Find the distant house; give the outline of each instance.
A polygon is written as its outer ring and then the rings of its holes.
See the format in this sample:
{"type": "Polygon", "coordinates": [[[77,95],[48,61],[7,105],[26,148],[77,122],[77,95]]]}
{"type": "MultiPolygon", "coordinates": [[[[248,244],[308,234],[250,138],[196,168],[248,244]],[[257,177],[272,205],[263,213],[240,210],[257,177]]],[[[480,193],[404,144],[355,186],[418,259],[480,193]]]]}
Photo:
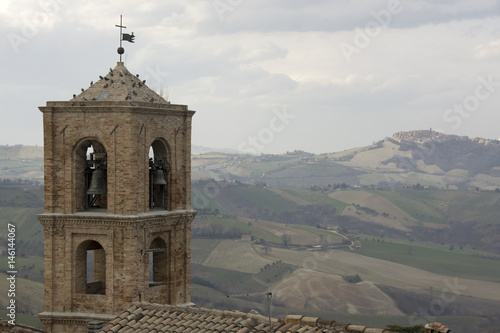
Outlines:
{"type": "Polygon", "coordinates": [[[241,237],[241,241],[247,242],[251,242],[252,240],[252,236],[249,234],[243,234],[241,237]]]}
{"type": "Polygon", "coordinates": [[[440,323],[434,322],[435,323],[430,323],[425,325],[425,333],[451,333],[451,330],[447,327],[444,325],[440,323]]]}

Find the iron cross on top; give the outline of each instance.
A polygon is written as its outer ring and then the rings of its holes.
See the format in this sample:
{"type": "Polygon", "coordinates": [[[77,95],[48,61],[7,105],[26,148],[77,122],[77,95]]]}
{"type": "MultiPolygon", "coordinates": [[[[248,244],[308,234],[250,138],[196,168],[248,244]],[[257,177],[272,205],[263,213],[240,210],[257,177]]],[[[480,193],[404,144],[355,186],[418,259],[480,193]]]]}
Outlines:
{"type": "Polygon", "coordinates": [[[118,52],[120,55],[120,62],[122,61],[121,58],[121,56],[124,52],[124,50],[122,46],[122,40],[128,41],[129,42],[134,43],[134,41],[135,37],[133,31],[131,34],[123,33],[122,34],[122,29],[127,27],[122,25],[122,15],[120,15],[120,24],[115,26],[120,28],[120,47],[118,48],[118,52]]]}

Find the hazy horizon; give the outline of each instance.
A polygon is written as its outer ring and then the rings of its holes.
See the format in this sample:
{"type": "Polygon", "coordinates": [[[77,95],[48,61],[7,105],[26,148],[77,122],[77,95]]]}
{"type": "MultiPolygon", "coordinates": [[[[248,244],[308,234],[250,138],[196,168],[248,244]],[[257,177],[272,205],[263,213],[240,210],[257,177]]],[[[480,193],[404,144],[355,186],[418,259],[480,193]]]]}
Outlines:
{"type": "Polygon", "coordinates": [[[66,0],[31,0],[20,2],[10,0],[0,3],[0,31],[3,35],[1,60],[5,65],[0,93],[3,102],[2,141],[9,144],[43,145],[42,113],[37,109],[48,101],[67,101],[118,62],[119,29],[115,26],[123,13],[124,32],[136,35],[135,43],[122,42],[125,49],[123,60],[130,71],[141,75],[153,90],[160,91],[174,104],[185,104],[197,112],[193,119],[193,145],[221,147],[255,153],[280,153],[297,149],[313,153],[334,152],[370,144],[400,131],[431,128],[444,133],[473,137],[498,138],[500,70],[496,64],[500,56],[500,2],[489,0],[470,2],[453,0],[442,3],[402,0],[351,2],[344,0],[307,3],[300,1],[232,1],[220,0],[191,2],[154,0],[140,4],[135,1],[70,3],[66,0]]]}

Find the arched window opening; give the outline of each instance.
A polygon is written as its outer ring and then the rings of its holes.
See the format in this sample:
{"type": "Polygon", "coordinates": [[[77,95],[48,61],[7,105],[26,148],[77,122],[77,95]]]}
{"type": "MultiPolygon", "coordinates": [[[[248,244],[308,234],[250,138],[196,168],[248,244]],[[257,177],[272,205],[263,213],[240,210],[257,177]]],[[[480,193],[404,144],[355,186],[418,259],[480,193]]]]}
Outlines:
{"type": "Polygon", "coordinates": [[[157,285],[163,284],[167,281],[168,275],[168,259],[167,248],[166,244],[164,240],[160,238],[155,238],[152,242],[149,249],[147,251],[149,255],[149,264],[148,268],[149,280],[149,286],[151,287],[157,285]]]}
{"type": "Polygon", "coordinates": [[[99,242],[89,240],[81,243],[77,249],[76,258],[76,292],[87,294],[99,294],[104,295],[106,292],[106,262],[105,251],[99,242]]]}
{"type": "Polygon", "coordinates": [[[168,209],[168,176],[170,169],[170,165],[167,158],[167,149],[164,143],[159,140],[155,140],[150,148],[149,155],[149,207],[153,209],[155,208],[162,209],[168,209]]]}
{"type": "Polygon", "coordinates": [[[107,208],[107,155],[103,145],[95,140],[89,139],[83,141],[76,147],[74,163],[75,187],[76,203],[75,207],[76,211],[81,211],[90,209],[107,208]]]}
{"type": "Polygon", "coordinates": [[[107,183],[106,176],[106,168],[107,164],[105,151],[95,150],[92,144],[87,148],[86,161],[86,193],[87,197],[86,202],[86,207],[91,208],[105,208],[106,206],[107,183]]]}

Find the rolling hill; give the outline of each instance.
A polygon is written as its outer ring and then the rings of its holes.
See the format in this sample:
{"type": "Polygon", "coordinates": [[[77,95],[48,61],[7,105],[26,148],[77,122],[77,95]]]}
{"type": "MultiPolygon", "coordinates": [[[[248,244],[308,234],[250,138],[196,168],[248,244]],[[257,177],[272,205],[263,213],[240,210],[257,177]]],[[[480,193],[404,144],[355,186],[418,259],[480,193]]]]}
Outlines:
{"type": "MultiPolygon", "coordinates": [[[[316,155],[300,151],[276,155],[252,155],[208,151],[192,156],[192,207],[199,212],[192,226],[192,300],[200,306],[234,309],[266,311],[266,300],[262,293],[273,292],[273,312],[277,316],[299,311],[303,314],[379,327],[392,323],[409,327],[410,319],[445,322],[455,332],[484,330],[495,326],[500,320],[495,310],[500,307],[500,164],[500,145],[498,141],[445,135],[431,131],[399,132],[371,145],[341,152],[316,155]],[[431,308],[437,299],[444,304],[441,309],[431,308]],[[254,296],[226,296],[248,293],[254,296]]],[[[43,210],[41,147],[0,146],[0,214],[2,222],[15,221],[19,227],[19,261],[29,289],[39,296],[42,289],[42,269],[43,233],[35,215],[43,210]]],[[[42,302],[37,298],[29,312],[38,312],[42,302]]]]}
{"type": "Polygon", "coordinates": [[[440,189],[464,189],[475,188],[492,191],[500,187],[500,142],[496,140],[463,137],[447,135],[429,130],[400,132],[369,146],[356,148],[341,152],[316,155],[300,151],[289,152],[281,155],[262,155],[256,156],[239,154],[205,153],[193,156],[192,175],[194,180],[202,179],[229,180],[251,183],[264,182],[271,187],[285,187],[308,188],[312,186],[325,186],[329,184],[344,183],[354,186],[371,186],[395,188],[417,185],[428,186],[440,189]]]}

